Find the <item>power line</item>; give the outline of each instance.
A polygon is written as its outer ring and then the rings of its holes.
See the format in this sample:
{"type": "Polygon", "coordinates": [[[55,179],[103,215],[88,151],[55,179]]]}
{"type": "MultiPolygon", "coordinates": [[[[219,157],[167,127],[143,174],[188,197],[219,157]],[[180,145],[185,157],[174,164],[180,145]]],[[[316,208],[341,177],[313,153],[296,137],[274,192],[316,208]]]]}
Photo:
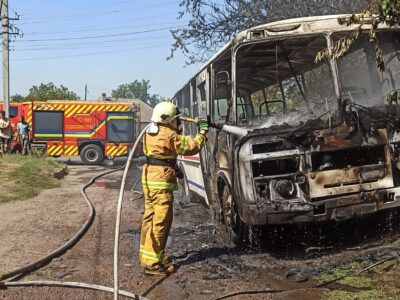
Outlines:
{"type": "Polygon", "coordinates": [[[25,61],[37,61],[42,60],[59,59],[72,58],[88,56],[102,55],[118,53],[127,52],[138,50],[151,49],[155,48],[159,48],[167,46],[170,46],[170,44],[159,44],[161,45],[156,45],[147,47],[143,47],[126,49],[115,51],[98,52],[92,53],[83,54],[71,55],[61,56],[49,57],[29,58],[25,58],[14,60],[13,59],[14,62],[25,61]]]}
{"type": "MultiPolygon", "coordinates": [[[[99,5],[90,6],[84,7],[80,7],[76,9],[82,10],[86,10],[99,8],[112,6],[121,5],[128,3],[131,3],[141,1],[139,0],[124,0],[126,1],[122,1],[116,2],[112,1],[112,3],[105,4],[99,5]]],[[[26,13],[28,14],[20,14],[20,16],[28,16],[34,15],[30,13],[26,13]]]]}
{"type": "MultiPolygon", "coordinates": [[[[48,46],[22,48],[16,47],[9,49],[16,52],[24,52],[45,51],[49,51],[70,50],[89,49],[110,48],[114,48],[121,49],[121,43],[109,45],[104,45],[100,43],[101,44],[91,45],[86,45],[84,44],[76,46],[77,45],[67,45],[54,47],[48,46]]],[[[133,45],[137,45],[139,44],[135,41],[131,41],[126,45],[128,43],[125,43],[124,47],[131,45],[130,43],[135,42],[133,45]]],[[[155,42],[154,39],[150,40],[149,38],[146,42],[155,42]]],[[[141,46],[146,45],[144,42],[140,43],[141,46]]],[[[158,39],[156,40],[160,40],[162,39],[158,39]]]]}
{"type": "Polygon", "coordinates": [[[55,34],[74,33],[82,32],[99,31],[109,30],[122,29],[132,28],[143,27],[149,27],[154,26],[169,25],[182,26],[186,24],[186,23],[179,22],[181,23],[173,22],[163,22],[165,23],[149,24],[139,24],[128,26],[107,27],[100,27],[92,29],[69,30],[63,31],[56,31],[36,32],[28,32],[24,34],[27,35],[51,35],[55,34]]]}
{"type": "Polygon", "coordinates": [[[112,3],[105,4],[101,5],[89,6],[85,7],[81,7],[78,9],[82,10],[98,8],[102,7],[106,7],[119,5],[127,3],[138,2],[141,0],[125,0],[127,1],[122,1],[116,2],[112,1],[112,3]]]}
{"type": "MultiPolygon", "coordinates": [[[[66,18],[71,19],[69,18],[82,17],[93,16],[106,15],[122,13],[141,10],[146,9],[163,6],[167,6],[171,4],[179,4],[180,2],[175,0],[173,1],[164,2],[158,4],[136,7],[128,9],[129,8],[123,9],[118,9],[104,12],[90,13],[77,14],[65,15],[53,15],[50,17],[47,16],[43,17],[25,18],[25,20],[38,20],[36,19],[44,20],[48,20],[66,18]]],[[[20,23],[23,24],[32,24],[32,22],[28,23],[20,23]]],[[[44,23],[47,21],[40,21],[40,23],[44,23]]]]}
{"type": "MultiPolygon", "coordinates": [[[[135,17],[134,21],[139,21],[153,19],[166,16],[176,16],[176,14],[175,12],[173,13],[160,14],[151,16],[136,18],[135,17]]],[[[130,23],[133,21],[131,20],[127,21],[113,21],[113,24],[123,24],[130,23]]],[[[41,24],[44,22],[38,21],[37,22],[21,23],[18,24],[21,25],[25,25],[29,24],[30,25],[35,24],[33,25],[41,24]]],[[[60,23],[56,20],[52,21],[49,21],[44,23],[60,23]]],[[[72,27],[68,26],[69,28],[74,29],[74,28],[77,29],[82,28],[81,26],[77,27],[72,27]]],[[[104,25],[104,21],[102,24],[95,24],[92,26],[99,26],[104,25]]],[[[74,22],[76,21],[74,20],[73,20],[74,22]]]]}
{"type": "Polygon", "coordinates": [[[161,31],[170,30],[180,28],[183,26],[175,26],[173,27],[168,27],[139,31],[123,33],[104,35],[90,36],[74,37],[62,38],[42,39],[27,39],[19,41],[21,42],[31,42],[50,41],[62,41],[75,40],[96,39],[111,37],[123,36],[134,35],[143,33],[147,33],[161,31]]]}
{"type": "MultiPolygon", "coordinates": [[[[120,39],[116,39],[100,41],[94,41],[86,42],[88,41],[80,42],[58,43],[47,43],[23,45],[19,45],[15,48],[20,49],[35,49],[35,47],[44,47],[55,48],[59,47],[68,46],[74,47],[75,45],[77,46],[96,45],[102,45],[110,43],[117,43],[119,44],[124,43],[135,42],[143,40],[156,40],[152,37],[134,37],[136,38],[120,39]]],[[[172,37],[170,36],[157,36],[157,40],[164,39],[169,39],[172,37]]]]}

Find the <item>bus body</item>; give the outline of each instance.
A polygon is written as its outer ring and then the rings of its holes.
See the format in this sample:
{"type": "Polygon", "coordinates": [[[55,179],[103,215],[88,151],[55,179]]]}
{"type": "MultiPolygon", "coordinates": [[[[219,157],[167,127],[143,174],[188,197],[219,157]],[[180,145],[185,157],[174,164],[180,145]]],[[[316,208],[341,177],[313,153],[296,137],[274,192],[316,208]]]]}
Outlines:
{"type": "MultiPolygon", "coordinates": [[[[400,126],[397,120],[400,110],[397,104],[387,100],[400,95],[400,28],[380,26],[377,35],[382,48],[386,71],[381,74],[376,67],[375,50],[368,37],[369,24],[363,25],[359,38],[343,57],[315,64],[316,53],[332,46],[334,42],[348,35],[355,27],[340,25],[337,18],[349,16],[322,16],[281,21],[252,28],[241,33],[216,54],[172,99],[182,112],[193,117],[211,117],[211,121],[245,129],[245,136],[210,128],[207,144],[198,157],[180,157],[179,165],[185,176],[185,185],[192,194],[203,200],[236,234],[241,225],[282,224],[344,220],[400,206],[400,126]]],[[[194,136],[197,129],[192,125],[185,124],[183,133],[194,136]]]]}
{"type": "Polygon", "coordinates": [[[139,123],[136,117],[140,109],[132,103],[107,103],[72,101],[48,101],[46,102],[28,102],[17,104],[12,104],[10,110],[10,117],[15,130],[20,116],[24,116],[26,121],[31,125],[31,148],[46,150],[49,156],[58,157],[63,155],[70,156],[80,155],[85,164],[100,164],[107,157],[111,158],[126,155],[135,140],[135,134],[139,129],[139,123]]]}

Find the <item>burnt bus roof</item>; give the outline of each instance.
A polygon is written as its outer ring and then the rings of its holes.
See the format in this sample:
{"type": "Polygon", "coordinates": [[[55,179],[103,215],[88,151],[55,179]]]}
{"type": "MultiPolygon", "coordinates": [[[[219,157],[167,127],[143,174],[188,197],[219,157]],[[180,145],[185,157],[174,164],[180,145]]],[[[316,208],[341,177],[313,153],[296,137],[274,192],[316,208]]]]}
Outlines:
{"type": "MultiPolygon", "coordinates": [[[[239,33],[212,57],[206,64],[201,67],[199,71],[176,92],[173,98],[180,92],[197,76],[203,71],[213,62],[232,47],[238,44],[246,42],[262,40],[277,37],[286,37],[322,33],[331,33],[341,31],[350,31],[360,25],[347,26],[339,24],[338,19],[345,19],[351,17],[351,14],[344,14],[340,15],[336,15],[316,16],[290,19],[273,22],[250,28],[239,33]]],[[[362,29],[370,29],[371,23],[368,19],[364,19],[365,24],[362,27],[362,29]]],[[[388,29],[389,27],[385,24],[380,24],[378,28],[381,29],[388,29]]],[[[393,26],[392,29],[399,29],[399,26],[393,26]]]]}

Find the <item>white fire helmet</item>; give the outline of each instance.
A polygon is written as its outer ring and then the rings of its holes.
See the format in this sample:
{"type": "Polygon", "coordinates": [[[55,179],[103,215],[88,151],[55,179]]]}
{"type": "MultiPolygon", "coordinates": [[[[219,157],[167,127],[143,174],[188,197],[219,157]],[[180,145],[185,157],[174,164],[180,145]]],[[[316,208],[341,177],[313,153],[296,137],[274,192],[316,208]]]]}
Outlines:
{"type": "Polygon", "coordinates": [[[173,103],[169,102],[160,102],[154,107],[152,115],[151,120],[154,123],[168,124],[172,122],[174,118],[178,117],[180,114],[179,109],[173,103]]]}

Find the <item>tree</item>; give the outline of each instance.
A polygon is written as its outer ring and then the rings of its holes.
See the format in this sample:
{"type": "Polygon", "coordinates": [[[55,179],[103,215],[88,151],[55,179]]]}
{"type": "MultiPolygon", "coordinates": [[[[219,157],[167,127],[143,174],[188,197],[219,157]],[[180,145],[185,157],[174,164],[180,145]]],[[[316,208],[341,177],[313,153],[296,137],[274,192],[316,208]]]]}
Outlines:
{"type": "Polygon", "coordinates": [[[26,101],[25,97],[20,94],[16,94],[12,96],[11,97],[11,101],[14,102],[22,102],[26,101]]]}
{"type": "Polygon", "coordinates": [[[75,100],[79,99],[76,93],[71,91],[66,87],[62,85],[59,87],[55,86],[52,82],[46,84],[42,83],[38,86],[32,86],[29,90],[29,94],[24,98],[28,101],[37,101],[58,100],[75,100]]]}
{"type": "MultiPolygon", "coordinates": [[[[348,26],[357,25],[355,29],[347,36],[336,42],[331,49],[326,49],[317,54],[316,61],[317,62],[328,59],[336,59],[346,54],[358,38],[364,24],[372,24],[371,28],[369,32],[369,37],[370,41],[375,47],[376,62],[377,66],[381,72],[385,72],[385,66],[383,58],[382,50],[380,46],[378,38],[376,34],[379,24],[386,24],[391,27],[396,26],[400,26],[400,0],[372,0],[369,7],[359,14],[354,14],[349,17],[337,19],[339,23],[348,26]]],[[[397,95],[394,96],[397,100],[397,95]]]]}
{"type": "Polygon", "coordinates": [[[251,27],[283,19],[316,15],[338,14],[345,13],[353,13],[365,9],[371,0],[322,0],[318,1],[312,0],[227,0],[223,1],[217,0],[182,0],[180,4],[181,10],[178,15],[178,19],[189,18],[187,25],[183,28],[176,29],[171,31],[174,42],[171,48],[171,54],[167,59],[171,59],[176,51],[180,50],[188,59],[186,63],[191,64],[205,61],[223,45],[239,32],[251,27]]]}
{"type": "Polygon", "coordinates": [[[166,101],[166,99],[162,97],[157,94],[150,95],[149,91],[151,87],[149,80],[142,79],[141,81],[136,80],[132,83],[119,85],[116,89],[112,91],[112,97],[117,98],[123,98],[132,99],[136,98],[141,100],[153,107],[161,101],[166,101]]]}

